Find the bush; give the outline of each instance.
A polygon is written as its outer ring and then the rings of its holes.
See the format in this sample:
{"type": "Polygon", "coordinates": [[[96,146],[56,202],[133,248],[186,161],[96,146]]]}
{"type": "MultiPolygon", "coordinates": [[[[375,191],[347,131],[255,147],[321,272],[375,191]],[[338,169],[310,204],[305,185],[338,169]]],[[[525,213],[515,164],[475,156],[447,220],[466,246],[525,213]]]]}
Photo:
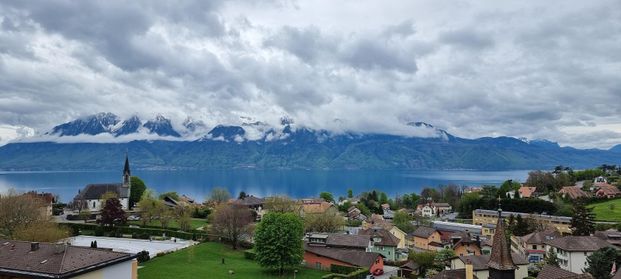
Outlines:
{"type": "Polygon", "coordinates": [[[255,259],[256,255],[255,251],[252,249],[248,249],[250,250],[245,250],[244,252],[244,256],[246,259],[253,260],[255,259]]]}
{"type": "Polygon", "coordinates": [[[358,268],[356,267],[345,266],[339,265],[334,265],[334,264],[330,266],[330,272],[334,273],[343,274],[348,274],[358,270],[358,268]]]}
{"type": "Polygon", "coordinates": [[[147,261],[150,260],[149,252],[145,250],[141,251],[142,252],[137,253],[137,259],[138,263],[142,263],[147,261]]]}
{"type": "Polygon", "coordinates": [[[95,231],[95,236],[104,236],[104,231],[103,227],[100,226],[96,226],[95,231]]]}
{"type": "Polygon", "coordinates": [[[366,279],[368,274],[369,274],[369,270],[368,268],[364,268],[347,274],[343,274],[333,273],[325,275],[320,278],[325,279],[337,279],[341,278],[346,279],[366,279]]]}
{"type": "MultiPolygon", "coordinates": [[[[165,235],[168,237],[173,237],[183,239],[187,239],[206,240],[214,236],[202,231],[194,230],[190,232],[177,231],[164,229],[142,228],[133,228],[124,226],[122,227],[116,227],[114,231],[109,234],[112,236],[121,237],[123,234],[132,235],[132,238],[148,239],[151,236],[160,236],[165,235]]],[[[65,224],[74,230],[95,230],[95,236],[104,236],[104,227],[91,224],[72,223],[65,224]]]]}

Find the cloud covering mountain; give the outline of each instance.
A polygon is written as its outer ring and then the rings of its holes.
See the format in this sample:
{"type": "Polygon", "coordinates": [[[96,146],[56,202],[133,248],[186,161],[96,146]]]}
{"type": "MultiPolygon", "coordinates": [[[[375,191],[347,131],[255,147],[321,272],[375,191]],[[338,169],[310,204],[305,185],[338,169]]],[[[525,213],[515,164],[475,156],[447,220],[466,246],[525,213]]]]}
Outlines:
{"type": "Polygon", "coordinates": [[[448,1],[340,1],[230,1],[53,1],[49,2],[18,0],[0,2],[0,145],[11,139],[44,134],[52,126],[106,110],[119,116],[119,122],[104,123],[103,130],[112,129],[117,134],[92,136],[116,138],[134,136],[136,131],[148,137],[183,138],[186,119],[208,131],[219,125],[241,126],[240,117],[250,117],[266,124],[247,129],[245,136],[256,138],[263,134],[256,130],[279,126],[283,115],[291,116],[300,126],[337,133],[349,132],[411,135],[413,128],[406,123],[421,121],[433,124],[463,138],[506,136],[549,139],[564,146],[608,148],[621,143],[621,118],[616,107],[621,88],[621,2],[613,0],[595,1],[529,1],[511,2],[448,1]],[[151,122],[160,113],[170,121],[151,122]],[[122,122],[134,116],[140,121],[122,122]]]}

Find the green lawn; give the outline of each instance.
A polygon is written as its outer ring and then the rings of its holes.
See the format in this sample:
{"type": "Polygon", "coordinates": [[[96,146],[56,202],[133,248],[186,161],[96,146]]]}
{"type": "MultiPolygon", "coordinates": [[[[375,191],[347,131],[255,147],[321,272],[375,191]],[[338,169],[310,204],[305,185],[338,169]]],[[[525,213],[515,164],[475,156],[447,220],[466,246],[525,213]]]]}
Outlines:
{"type": "Polygon", "coordinates": [[[606,221],[621,222],[621,199],[612,199],[614,200],[609,200],[601,202],[591,204],[586,207],[592,208],[595,215],[595,219],[599,221],[606,221]]]}
{"type": "MultiPolygon", "coordinates": [[[[155,258],[143,264],[138,272],[141,279],[160,278],[243,278],[293,278],[291,270],[285,277],[280,277],[276,274],[264,270],[254,261],[245,259],[242,250],[232,250],[229,246],[219,243],[208,242],[187,248],[178,252],[155,258]],[[225,258],[225,265],[221,264],[221,258],[225,258]],[[234,275],[229,275],[229,270],[234,270],[234,275]]],[[[321,271],[299,267],[296,278],[300,279],[311,278],[315,279],[320,278],[327,273],[321,271]]]]}
{"type": "MultiPolygon", "coordinates": [[[[200,227],[207,226],[208,224],[205,219],[193,218],[192,217],[191,224],[192,229],[196,229],[200,227]]],[[[171,229],[177,229],[179,228],[179,224],[174,219],[169,223],[168,228],[171,229]]],[[[159,220],[154,220],[147,224],[148,226],[161,227],[161,224],[159,220]]],[[[140,226],[142,226],[142,222],[140,221],[128,221],[128,224],[140,226]]]]}

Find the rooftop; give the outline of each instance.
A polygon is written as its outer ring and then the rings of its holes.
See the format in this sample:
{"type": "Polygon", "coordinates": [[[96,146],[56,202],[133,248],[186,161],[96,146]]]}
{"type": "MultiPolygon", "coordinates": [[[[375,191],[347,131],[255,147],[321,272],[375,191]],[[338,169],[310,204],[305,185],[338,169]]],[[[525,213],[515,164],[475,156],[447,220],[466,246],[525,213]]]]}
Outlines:
{"type": "Polygon", "coordinates": [[[313,246],[306,244],[304,249],[308,252],[318,255],[336,260],[356,266],[363,267],[369,267],[381,256],[379,253],[369,252],[363,252],[359,250],[350,249],[338,248],[323,247],[313,246]]]}
{"type": "Polygon", "coordinates": [[[594,278],[589,274],[579,274],[575,273],[553,266],[549,265],[545,265],[539,273],[536,279],[589,279],[594,278]]]}
{"type": "Polygon", "coordinates": [[[594,236],[566,236],[564,237],[556,238],[551,240],[545,241],[546,244],[555,247],[568,251],[575,251],[582,252],[595,251],[605,247],[613,246],[604,240],[594,236]]]}
{"type": "Polygon", "coordinates": [[[71,246],[67,246],[63,244],[35,243],[20,241],[12,241],[0,240],[0,268],[4,274],[21,277],[25,275],[34,276],[38,278],[69,278],[83,273],[88,272],[102,268],[106,266],[134,259],[135,255],[125,253],[115,252],[105,249],[90,248],[71,246]]]}

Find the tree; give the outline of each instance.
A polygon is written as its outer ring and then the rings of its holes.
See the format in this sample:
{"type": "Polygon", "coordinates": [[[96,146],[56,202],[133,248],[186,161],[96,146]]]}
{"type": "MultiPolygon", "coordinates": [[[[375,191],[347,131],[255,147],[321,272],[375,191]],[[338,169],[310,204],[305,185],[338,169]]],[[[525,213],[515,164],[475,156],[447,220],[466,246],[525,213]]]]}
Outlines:
{"type": "Polygon", "coordinates": [[[34,224],[46,220],[46,217],[41,214],[40,208],[43,207],[41,200],[37,199],[30,195],[18,195],[14,190],[10,190],[8,194],[0,195],[0,235],[12,239],[16,236],[15,232],[20,229],[29,227],[34,224]]]}
{"type": "Polygon", "coordinates": [[[283,213],[293,212],[291,213],[299,214],[301,209],[301,205],[297,202],[285,196],[276,196],[274,197],[270,197],[265,200],[264,206],[265,210],[270,212],[283,213]]]}
{"type": "Polygon", "coordinates": [[[573,215],[571,220],[571,224],[572,234],[578,236],[588,236],[595,232],[594,215],[592,212],[592,209],[586,207],[583,201],[578,200],[574,204],[573,211],[573,215]]]}
{"type": "Polygon", "coordinates": [[[248,195],[243,191],[241,191],[238,196],[238,199],[242,200],[246,198],[248,195]]]}
{"type": "Polygon", "coordinates": [[[136,176],[132,176],[130,180],[131,182],[130,192],[129,203],[130,208],[133,208],[140,200],[143,194],[146,189],[146,186],[143,180],[136,176]]]}
{"type": "Polygon", "coordinates": [[[550,265],[554,266],[559,267],[559,260],[555,251],[553,250],[555,249],[550,249],[546,254],[544,257],[544,262],[546,265],[550,265]]]}
{"type": "Polygon", "coordinates": [[[118,198],[110,198],[105,201],[104,207],[101,212],[101,224],[108,226],[113,226],[127,223],[126,222],[126,218],[125,213],[120,202],[118,198]]]}
{"type": "Polygon", "coordinates": [[[303,223],[300,217],[292,213],[278,213],[270,212],[264,216],[262,220],[257,227],[254,238],[255,242],[256,259],[262,267],[273,269],[278,269],[280,274],[282,275],[286,267],[297,267],[302,260],[304,251],[302,237],[303,239],[304,228],[303,223]]]}
{"type": "Polygon", "coordinates": [[[55,242],[62,239],[66,238],[70,236],[69,229],[60,226],[56,223],[48,221],[38,221],[28,226],[18,228],[15,232],[15,239],[20,240],[34,242],[55,242]]]}
{"type": "Polygon", "coordinates": [[[343,216],[341,216],[336,208],[332,207],[322,213],[305,214],[304,218],[305,232],[336,232],[343,229],[345,222],[343,216]]]}
{"type": "Polygon", "coordinates": [[[407,233],[412,233],[415,229],[415,227],[411,224],[412,219],[408,213],[401,211],[396,211],[394,215],[393,220],[393,224],[403,231],[407,233]]]}
{"type": "Polygon", "coordinates": [[[228,201],[231,197],[229,193],[225,188],[220,187],[216,187],[212,189],[209,197],[209,201],[215,204],[219,204],[228,201]]]}
{"type": "Polygon", "coordinates": [[[143,194],[139,202],[138,201],[138,206],[141,212],[141,220],[142,226],[146,226],[156,219],[159,214],[161,206],[164,206],[162,201],[155,198],[155,193],[151,190],[147,189],[143,194]]]}
{"type": "Polygon", "coordinates": [[[434,261],[435,264],[434,269],[438,271],[444,270],[446,266],[449,262],[451,258],[455,257],[455,253],[452,249],[444,248],[437,252],[435,256],[434,261]]]}
{"type": "Polygon", "coordinates": [[[117,193],[112,191],[107,191],[109,192],[105,192],[101,197],[102,200],[104,204],[105,204],[108,199],[113,199],[111,198],[118,199],[118,195],[117,193]]]}
{"type": "Polygon", "coordinates": [[[416,263],[420,266],[421,270],[421,274],[426,274],[427,270],[432,270],[434,267],[434,261],[436,254],[436,252],[430,251],[419,252],[411,251],[409,255],[409,259],[416,263]]]}
{"type": "Polygon", "coordinates": [[[504,182],[503,182],[500,187],[498,193],[501,197],[507,197],[506,193],[516,191],[521,187],[521,184],[518,182],[512,180],[508,180],[504,182]]]}
{"type": "Polygon", "coordinates": [[[327,202],[334,202],[334,199],[332,193],[328,192],[321,192],[320,194],[320,198],[324,199],[327,202]]]}
{"type": "Polygon", "coordinates": [[[168,228],[168,227],[170,223],[175,217],[173,213],[171,208],[170,208],[160,201],[157,205],[156,211],[157,213],[157,218],[159,219],[161,227],[164,229],[168,228]]]}
{"type": "Polygon", "coordinates": [[[583,270],[589,273],[596,279],[609,279],[612,277],[611,272],[612,266],[615,262],[617,267],[621,263],[621,259],[620,254],[615,248],[609,247],[604,247],[594,252],[594,253],[587,257],[587,265],[588,267],[583,270]]]}
{"type": "Polygon", "coordinates": [[[352,189],[348,189],[347,192],[347,197],[351,199],[352,197],[353,199],[353,191],[352,189]]]}
{"type": "Polygon", "coordinates": [[[233,249],[237,249],[238,244],[241,236],[248,232],[249,232],[249,225],[254,219],[250,210],[244,206],[236,204],[230,204],[222,203],[217,207],[212,215],[212,228],[216,234],[217,234],[231,242],[233,249]]]}

